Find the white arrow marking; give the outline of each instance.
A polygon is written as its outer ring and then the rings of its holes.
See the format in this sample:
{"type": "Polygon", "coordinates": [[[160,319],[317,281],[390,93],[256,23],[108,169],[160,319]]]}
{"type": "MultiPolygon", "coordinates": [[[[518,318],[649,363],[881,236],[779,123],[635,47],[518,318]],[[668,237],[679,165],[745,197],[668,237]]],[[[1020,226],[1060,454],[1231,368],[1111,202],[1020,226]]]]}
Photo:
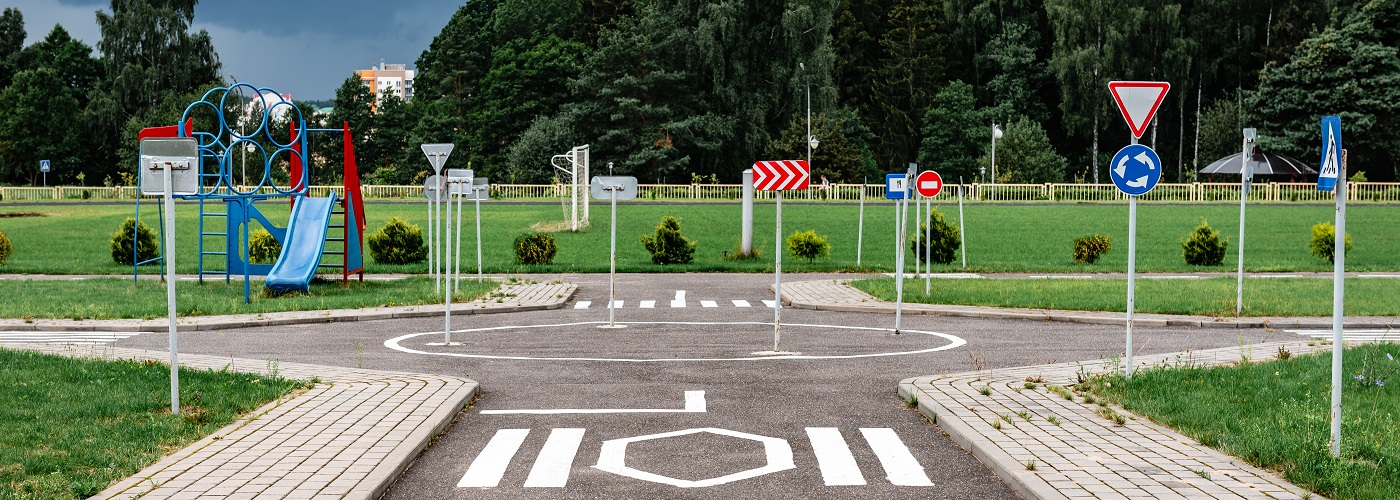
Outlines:
{"type": "Polygon", "coordinates": [[[1145,152],[1142,152],[1137,155],[1134,158],[1140,162],[1148,166],[1149,170],[1155,170],[1156,168],[1155,163],[1151,159],[1149,155],[1145,152]]]}
{"type": "Polygon", "coordinates": [[[561,488],[566,486],[572,466],[586,429],[580,428],[557,428],[552,430],[533,465],[525,483],[523,487],[548,487],[561,488]]]}
{"type": "Polygon", "coordinates": [[[1125,185],[1135,188],[1142,188],[1147,186],[1149,177],[1145,175],[1134,181],[1125,181],[1125,185]]]}
{"type": "Polygon", "coordinates": [[[1126,163],[1129,158],[1125,155],[1114,170],[1115,174],[1120,178],[1124,178],[1126,170],[1126,163]]]}

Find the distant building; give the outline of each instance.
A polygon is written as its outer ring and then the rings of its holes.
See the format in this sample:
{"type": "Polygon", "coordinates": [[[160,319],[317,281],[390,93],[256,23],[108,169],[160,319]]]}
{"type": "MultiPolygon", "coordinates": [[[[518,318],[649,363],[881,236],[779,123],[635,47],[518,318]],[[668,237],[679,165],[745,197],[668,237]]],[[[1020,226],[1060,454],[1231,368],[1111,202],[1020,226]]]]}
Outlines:
{"type": "Polygon", "coordinates": [[[413,82],[415,75],[415,71],[406,69],[406,64],[386,64],[381,60],[380,64],[369,70],[357,70],[356,74],[375,96],[376,102],[382,97],[380,93],[387,89],[394,93],[406,102],[410,102],[413,97],[413,82]]]}

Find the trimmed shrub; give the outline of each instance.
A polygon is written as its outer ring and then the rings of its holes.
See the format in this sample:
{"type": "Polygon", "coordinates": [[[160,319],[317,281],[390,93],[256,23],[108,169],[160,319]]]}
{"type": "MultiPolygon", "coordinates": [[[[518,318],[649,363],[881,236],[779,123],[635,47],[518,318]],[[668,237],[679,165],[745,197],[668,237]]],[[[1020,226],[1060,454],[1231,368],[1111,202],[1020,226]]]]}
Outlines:
{"type": "Polygon", "coordinates": [[[281,243],[276,240],[266,229],[259,229],[251,232],[249,238],[249,256],[251,261],[255,263],[267,263],[275,261],[280,255],[281,251],[281,243]]]}
{"type": "Polygon", "coordinates": [[[367,241],[371,256],[375,262],[383,264],[408,264],[426,261],[428,250],[424,243],[423,235],[420,228],[396,217],[391,217],[381,229],[368,236],[367,241]]]}
{"type": "Polygon", "coordinates": [[[657,264],[683,264],[691,262],[698,243],[688,240],[680,232],[680,220],[674,216],[666,215],[656,228],[654,236],[644,235],[640,237],[642,243],[648,252],[652,253],[652,263],[657,264]]]}
{"type": "Polygon", "coordinates": [[[3,231],[0,231],[0,266],[3,266],[12,253],[12,245],[10,241],[3,231]]]}
{"type": "Polygon", "coordinates": [[[1107,235],[1096,234],[1096,235],[1082,237],[1074,239],[1074,251],[1073,258],[1075,262],[1079,262],[1087,264],[1093,264],[1100,258],[1101,254],[1109,251],[1112,247],[1110,239],[1107,235]]]}
{"type": "Polygon", "coordinates": [[[921,224],[915,237],[911,244],[911,249],[916,252],[920,263],[931,259],[935,263],[946,264],[951,263],[954,259],[960,243],[960,232],[958,228],[947,223],[945,215],[935,209],[931,213],[927,224],[921,224]],[[927,256],[924,238],[926,231],[931,233],[928,241],[932,246],[927,256]]]}
{"type": "Polygon", "coordinates": [[[524,264],[551,264],[553,259],[557,252],[557,245],[553,235],[546,233],[525,233],[516,238],[513,245],[518,263],[524,264]]]}
{"type": "Polygon", "coordinates": [[[133,265],[133,232],[135,232],[136,246],[139,253],[136,257],[136,261],[147,261],[160,256],[156,232],[143,222],[138,224],[134,217],[128,217],[116,232],[112,234],[110,242],[111,256],[115,263],[123,265],[133,265]]]}
{"type": "Polygon", "coordinates": [[[816,234],[814,230],[796,231],[786,238],[787,248],[792,255],[798,258],[808,259],[809,264],[814,262],[815,258],[823,256],[829,256],[831,246],[827,241],[827,237],[816,234]]]}
{"type": "MultiPolygon", "coordinates": [[[[1312,238],[1310,244],[1311,253],[1314,255],[1324,259],[1331,263],[1335,263],[1335,237],[1336,229],[1332,222],[1322,222],[1312,227],[1312,238]]],[[[1346,252],[1351,252],[1353,248],[1352,239],[1350,234],[1346,234],[1344,243],[1346,252]]]]}
{"type": "Polygon", "coordinates": [[[1182,243],[1185,262],[1191,265],[1204,266],[1215,266],[1221,264],[1228,247],[1228,238],[1222,240],[1218,232],[1209,226],[1204,217],[1201,223],[1182,243]]]}

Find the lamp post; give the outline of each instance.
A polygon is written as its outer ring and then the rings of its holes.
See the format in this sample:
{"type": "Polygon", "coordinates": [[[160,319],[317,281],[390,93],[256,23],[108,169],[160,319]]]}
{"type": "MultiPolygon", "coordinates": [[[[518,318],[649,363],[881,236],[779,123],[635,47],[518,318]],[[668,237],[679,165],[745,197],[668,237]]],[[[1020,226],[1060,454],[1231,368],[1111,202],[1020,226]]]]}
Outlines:
{"type": "Polygon", "coordinates": [[[812,151],[818,147],[819,143],[818,139],[811,133],[811,113],[810,90],[810,80],[805,71],[805,64],[799,62],[799,67],[803,70],[806,81],[805,87],[806,91],[806,109],[807,141],[808,146],[806,158],[810,169],[812,155],[812,151]]]}
{"type": "MultiPolygon", "coordinates": [[[[993,122],[992,132],[991,151],[991,177],[988,182],[989,184],[994,185],[996,181],[996,164],[995,160],[996,146],[996,140],[1003,137],[1003,131],[993,122]]],[[[993,191],[992,199],[995,199],[993,191]]]]}

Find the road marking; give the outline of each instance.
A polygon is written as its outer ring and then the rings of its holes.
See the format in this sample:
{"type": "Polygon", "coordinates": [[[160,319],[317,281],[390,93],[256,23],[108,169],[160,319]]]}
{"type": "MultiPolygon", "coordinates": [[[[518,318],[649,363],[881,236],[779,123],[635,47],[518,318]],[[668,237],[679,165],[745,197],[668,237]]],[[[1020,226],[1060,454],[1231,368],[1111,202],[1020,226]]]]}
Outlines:
{"type": "Polygon", "coordinates": [[[768,308],[774,308],[775,304],[774,300],[762,300],[762,303],[768,308]]]}
{"type": "Polygon", "coordinates": [[[680,409],[533,409],[511,410],[482,410],[481,414],[534,414],[538,415],[549,414],[610,414],[633,413],[705,413],[707,409],[704,390],[695,390],[684,392],[684,408],[680,409]]]}
{"type": "Polygon", "coordinates": [[[566,486],[572,466],[586,430],[582,428],[557,428],[552,430],[539,455],[533,465],[524,485],[526,487],[540,487],[561,488],[566,486]]]}
{"type": "Polygon", "coordinates": [[[580,301],[575,304],[574,309],[588,309],[591,304],[591,301],[580,301]]]}
{"type": "Polygon", "coordinates": [[[702,307],[709,308],[713,308],[718,307],[717,302],[712,300],[702,300],[700,302],[702,307]]]}
{"type": "Polygon", "coordinates": [[[1357,277],[1364,278],[1400,278],[1400,274],[1361,274],[1357,277]]]}
{"type": "Polygon", "coordinates": [[[887,478],[892,484],[902,486],[932,486],[933,484],[928,478],[923,467],[916,460],[895,432],[889,428],[860,428],[860,431],[872,449],[887,474],[887,478]]]}
{"type": "Polygon", "coordinates": [[[838,428],[821,428],[809,427],[805,429],[810,441],[826,486],[840,486],[863,485],[867,484],[846,442],[842,436],[838,428]]]}
{"type": "Polygon", "coordinates": [[[615,308],[621,308],[625,305],[623,300],[615,300],[613,304],[614,309],[615,308]]]}
{"type": "Polygon", "coordinates": [[[1265,274],[1263,275],[1253,275],[1248,277],[1255,278],[1300,278],[1304,276],[1293,274],[1265,274]]]}
{"type": "Polygon", "coordinates": [[[38,332],[0,331],[0,344],[80,344],[84,345],[107,344],[120,340],[136,336],[146,332],[38,332]]]}
{"type": "Polygon", "coordinates": [[[1141,275],[1140,278],[1145,279],[1165,279],[1163,280],[1172,279],[1200,279],[1200,276],[1188,275],[1141,275]]]}
{"type": "Polygon", "coordinates": [[[682,308],[686,307],[685,300],[686,291],[682,290],[677,290],[674,298],[671,302],[671,307],[676,308],[682,308]]]}
{"type": "Polygon", "coordinates": [[[502,429],[497,431],[483,450],[472,463],[456,487],[497,487],[510,463],[531,429],[502,429]]]}
{"type": "MultiPolygon", "coordinates": [[[[1400,330],[1394,329],[1343,329],[1343,341],[1400,341],[1400,330]]],[[[1334,332],[1330,329],[1296,329],[1284,331],[1291,333],[1307,336],[1318,339],[1328,340],[1333,338],[1334,332]]]]}
{"type": "Polygon", "coordinates": [[[735,307],[751,307],[751,304],[747,300],[735,299],[731,301],[735,307]]]}
{"type": "Polygon", "coordinates": [[[640,308],[655,308],[656,301],[652,300],[645,300],[640,302],[640,308]]]}
{"type": "Polygon", "coordinates": [[[693,428],[679,431],[603,441],[598,462],[594,467],[600,470],[636,479],[687,488],[714,486],[796,468],[791,447],[787,440],[718,428],[693,428]],[[698,433],[707,433],[757,441],[764,446],[766,461],[764,466],[745,470],[723,476],[697,481],[674,478],[636,469],[626,465],[625,461],[626,449],[629,443],[687,435],[698,433]]]}
{"type": "Polygon", "coordinates": [[[1094,276],[1082,275],[1029,275],[1028,279],[1094,279],[1094,276]]]}

